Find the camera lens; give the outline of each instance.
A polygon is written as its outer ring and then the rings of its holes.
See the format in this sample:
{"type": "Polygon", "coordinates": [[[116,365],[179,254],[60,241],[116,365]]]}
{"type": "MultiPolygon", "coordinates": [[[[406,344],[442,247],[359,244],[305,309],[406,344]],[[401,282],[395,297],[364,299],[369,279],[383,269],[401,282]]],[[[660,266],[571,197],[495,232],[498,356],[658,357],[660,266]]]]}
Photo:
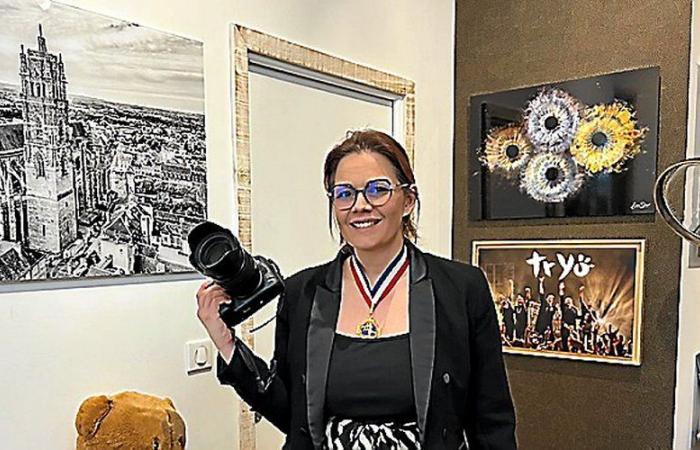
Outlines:
{"type": "Polygon", "coordinates": [[[204,275],[211,278],[230,296],[233,301],[219,306],[219,315],[227,326],[233,327],[245,320],[285,290],[278,267],[272,261],[260,256],[253,257],[241,244],[232,232],[212,222],[205,221],[192,228],[187,237],[190,250],[189,261],[194,268],[204,275]]]}
{"type": "Polygon", "coordinates": [[[208,269],[220,262],[227,252],[233,250],[230,239],[223,233],[216,233],[206,237],[199,245],[198,248],[199,252],[198,259],[201,263],[203,267],[208,269]]]}
{"type": "Polygon", "coordinates": [[[262,282],[262,274],[254,258],[242,248],[239,242],[231,232],[211,222],[204,222],[191,230],[188,239],[191,251],[190,261],[193,266],[203,274],[210,277],[227,291],[231,297],[239,298],[247,296],[254,292],[262,282]]]}

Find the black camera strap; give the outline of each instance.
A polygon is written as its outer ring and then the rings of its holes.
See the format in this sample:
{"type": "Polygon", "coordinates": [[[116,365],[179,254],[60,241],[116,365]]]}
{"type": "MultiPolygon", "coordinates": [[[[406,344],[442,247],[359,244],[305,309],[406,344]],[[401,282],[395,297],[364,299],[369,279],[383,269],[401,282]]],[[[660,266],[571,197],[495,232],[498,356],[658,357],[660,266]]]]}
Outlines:
{"type": "Polygon", "coordinates": [[[254,374],[257,387],[258,393],[262,394],[266,392],[276,375],[277,367],[277,363],[275,359],[272,360],[266,376],[262,376],[260,369],[256,363],[250,349],[239,339],[237,339],[238,350],[245,365],[248,369],[250,371],[254,374]]]}
{"type": "Polygon", "coordinates": [[[256,332],[264,327],[276,319],[276,315],[273,315],[264,322],[261,324],[256,326],[249,331],[252,333],[256,332]]]}

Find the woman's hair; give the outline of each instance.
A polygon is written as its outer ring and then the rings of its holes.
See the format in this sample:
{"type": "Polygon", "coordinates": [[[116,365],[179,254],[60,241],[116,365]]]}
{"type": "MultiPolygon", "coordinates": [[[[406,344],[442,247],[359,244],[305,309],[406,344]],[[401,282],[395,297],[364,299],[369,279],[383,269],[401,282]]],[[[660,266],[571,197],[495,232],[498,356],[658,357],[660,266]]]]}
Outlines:
{"type": "MultiPolygon", "coordinates": [[[[393,167],[399,184],[406,184],[415,185],[415,178],[406,150],[393,138],[385,133],[369,129],[362,130],[348,131],[344,140],[338,144],[327,154],[324,165],[324,187],[328,193],[334,185],[337,168],[341,160],[346,156],[353,153],[368,152],[374,152],[382,155],[388,159],[393,167]]],[[[403,235],[415,242],[418,238],[417,231],[417,222],[412,219],[413,213],[402,218],[403,235]]],[[[420,201],[416,187],[410,187],[411,191],[415,196],[417,204],[417,218],[420,214],[420,201]]],[[[329,226],[332,236],[332,201],[329,197],[329,226]]],[[[343,239],[341,234],[340,238],[342,243],[343,239]]]]}

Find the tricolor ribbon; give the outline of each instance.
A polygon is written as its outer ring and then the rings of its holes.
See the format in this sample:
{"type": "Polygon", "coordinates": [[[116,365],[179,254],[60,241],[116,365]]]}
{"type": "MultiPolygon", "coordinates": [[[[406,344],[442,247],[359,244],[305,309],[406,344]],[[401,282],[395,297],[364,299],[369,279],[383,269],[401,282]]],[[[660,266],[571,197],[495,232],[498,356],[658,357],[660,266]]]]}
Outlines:
{"type": "Polygon", "coordinates": [[[372,312],[374,311],[381,300],[386,297],[396,284],[408,267],[409,263],[405,244],[402,249],[384,270],[377,280],[374,286],[371,285],[364,269],[355,254],[352,255],[350,262],[351,273],[356,284],[364,300],[372,312]]]}

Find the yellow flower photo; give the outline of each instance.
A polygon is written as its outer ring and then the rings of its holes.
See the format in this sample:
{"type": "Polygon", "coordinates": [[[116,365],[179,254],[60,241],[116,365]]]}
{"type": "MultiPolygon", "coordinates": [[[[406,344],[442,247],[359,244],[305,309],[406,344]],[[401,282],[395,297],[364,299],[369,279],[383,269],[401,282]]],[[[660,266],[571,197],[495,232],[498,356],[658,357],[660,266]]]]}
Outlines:
{"type": "Polygon", "coordinates": [[[640,128],[637,122],[634,111],[624,103],[617,101],[610,104],[602,104],[593,106],[586,109],[570,149],[570,153],[577,163],[582,166],[591,174],[602,172],[621,172],[625,162],[641,152],[641,145],[646,132],[646,128],[640,128]]]}

